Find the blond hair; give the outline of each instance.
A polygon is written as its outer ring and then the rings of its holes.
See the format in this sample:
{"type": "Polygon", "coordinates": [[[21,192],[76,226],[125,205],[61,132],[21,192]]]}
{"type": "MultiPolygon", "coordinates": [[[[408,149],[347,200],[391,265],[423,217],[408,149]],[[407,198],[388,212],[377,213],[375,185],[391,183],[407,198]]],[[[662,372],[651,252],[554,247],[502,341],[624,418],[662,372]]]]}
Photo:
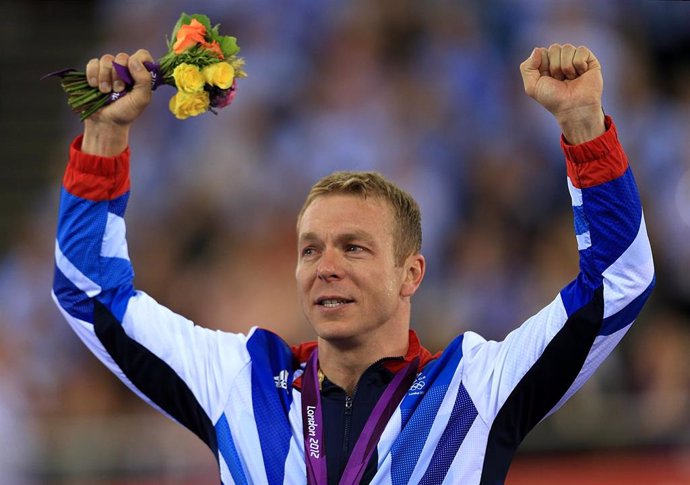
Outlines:
{"type": "Polygon", "coordinates": [[[412,196],[385,178],[379,172],[349,171],[337,171],[321,179],[312,186],[300,211],[297,219],[298,227],[304,213],[314,200],[320,196],[336,194],[342,194],[359,196],[365,199],[369,197],[379,198],[388,203],[393,210],[395,226],[394,231],[394,253],[396,264],[401,265],[409,255],[420,253],[422,240],[421,217],[419,206],[412,196]]]}

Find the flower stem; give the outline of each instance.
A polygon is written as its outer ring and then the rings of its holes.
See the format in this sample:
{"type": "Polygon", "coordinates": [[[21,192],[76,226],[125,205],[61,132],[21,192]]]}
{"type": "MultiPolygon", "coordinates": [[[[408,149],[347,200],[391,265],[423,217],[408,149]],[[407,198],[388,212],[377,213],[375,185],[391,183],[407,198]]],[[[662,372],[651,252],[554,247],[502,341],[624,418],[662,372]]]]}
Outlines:
{"type": "Polygon", "coordinates": [[[70,104],[73,108],[82,106],[96,99],[102,95],[107,99],[107,95],[98,91],[91,91],[76,97],[72,100],[70,100],[70,104]]]}
{"type": "Polygon", "coordinates": [[[83,111],[80,115],[80,121],[83,121],[101,108],[107,104],[109,100],[108,97],[103,97],[83,111]]]}

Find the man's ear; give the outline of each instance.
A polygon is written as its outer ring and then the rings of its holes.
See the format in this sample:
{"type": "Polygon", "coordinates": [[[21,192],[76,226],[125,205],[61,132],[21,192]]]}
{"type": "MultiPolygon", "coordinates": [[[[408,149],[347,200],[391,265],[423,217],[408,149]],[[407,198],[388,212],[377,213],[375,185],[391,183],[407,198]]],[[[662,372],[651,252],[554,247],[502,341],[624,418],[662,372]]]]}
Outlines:
{"type": "Polygon", "coordinates": [[[422,281],[425,273],[425,260],[424,256],[418,253],[409,256],[404,263],[405,274],[400,293],[401,297],[411,297],[416,292],[422,281]]]}

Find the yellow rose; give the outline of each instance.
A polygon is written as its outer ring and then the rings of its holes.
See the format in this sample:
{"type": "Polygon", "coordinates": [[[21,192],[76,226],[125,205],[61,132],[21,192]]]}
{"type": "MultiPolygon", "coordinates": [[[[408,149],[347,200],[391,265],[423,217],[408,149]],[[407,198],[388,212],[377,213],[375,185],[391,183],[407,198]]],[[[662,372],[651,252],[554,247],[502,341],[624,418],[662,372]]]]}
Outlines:
{"type": "Polygon", "coordinates": [[[210,64],[202,69],[202,74],[208,84],[215,86],[221,89],[227,89],[232,85],[235,75],[235,71],[232,65],[227,62],[216,62],[218,63],[210,64]]]}
{"type": "Polygon", "coordinates": [[[179,119],[185,119],[191,116],[196,116],[208,110],[210,102],[208,92],[204,91],[197,93],[186,93],[182,91],[178,91],[177,94],[170,99],[169,106],[170,111],[179,119]]]}
{"type": "Polygon", "coordinates": [[[205,82],[204,77],[196,66],[185,63],[182,63],[175,67],[173,73],[173,77],[178,90],[188,93],[198,93],[203,91],[205,82]]]}

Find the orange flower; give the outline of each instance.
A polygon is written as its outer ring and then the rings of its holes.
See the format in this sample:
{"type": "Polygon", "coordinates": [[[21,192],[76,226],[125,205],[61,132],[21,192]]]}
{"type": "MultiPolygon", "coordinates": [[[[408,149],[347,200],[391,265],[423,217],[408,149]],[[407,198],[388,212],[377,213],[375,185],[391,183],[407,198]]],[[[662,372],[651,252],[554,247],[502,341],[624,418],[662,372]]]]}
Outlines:
{"type": "Polygon", "coordinates": [[[216,42],[215,40],[210,43],[206,42],[202,42],[203,47],[212,52],[216,54],[220,59],[224,59],[224,56],[220,46],[217,41],[216,42]]]}
{"type": "Polygon", "coordinates": [[[198,43],[206,44],[205,40],[206,30],[205,26],[195,19],[192,19],[190,24],[182,25],[178,30],[176,37],[176,41],[173,46],[173,52],[176,54],[180,54],[198,43]]]}

